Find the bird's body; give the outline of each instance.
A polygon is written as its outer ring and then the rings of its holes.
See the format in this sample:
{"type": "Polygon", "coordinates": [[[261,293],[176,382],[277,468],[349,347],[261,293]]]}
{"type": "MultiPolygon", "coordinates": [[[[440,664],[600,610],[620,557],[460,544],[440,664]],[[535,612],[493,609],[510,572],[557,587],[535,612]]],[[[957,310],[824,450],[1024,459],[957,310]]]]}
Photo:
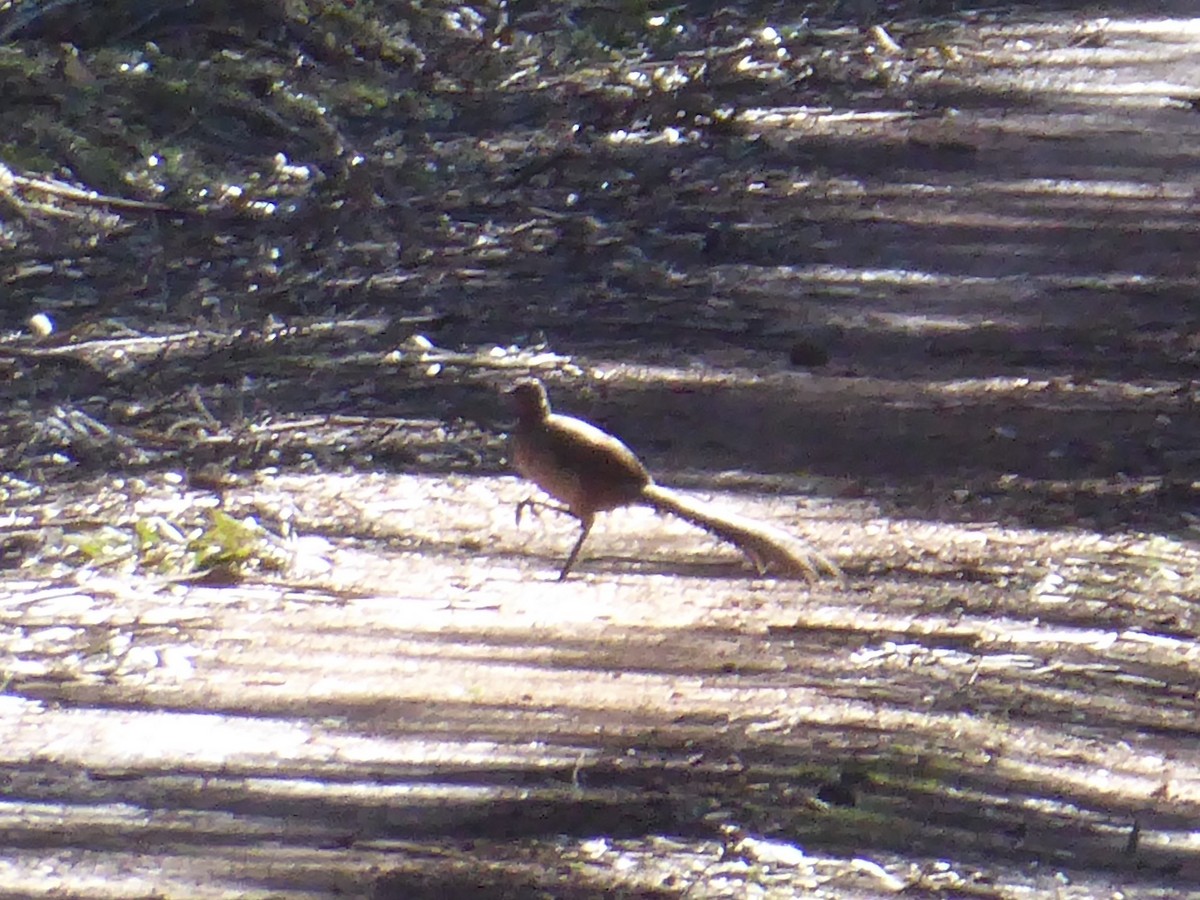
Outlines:
{"type": "Polygon", "coordinates": [[[633,452],[617,438],[586,422],[567,416],[550,413],[543,417],[520,417],[513,435],[512,460],[517,471],[567,507],[576,516],[582,518],[637,502],[644,488],[651,483],[651,477],[633,452]]]}
{"type": "Polygon", "coordinates": [[[578,418],[552,413],[543,384],[535,378],[520,379],[509,391],[519,418],[511,436],[510,455],[515,470],[564,505],[565,510],[581,522],[581,534],[561,570],[560,581],[567,577],[598,513],[633,504],[646,504],[661,512],[670,512],[738,546],[762,572],[769,569],[816,578],[820,570],[840,575],[836,567],[818,553],[807,551],[791,536],[771,526],[721,512],[655,483],[636,455],[621,440],[578,418]]]}

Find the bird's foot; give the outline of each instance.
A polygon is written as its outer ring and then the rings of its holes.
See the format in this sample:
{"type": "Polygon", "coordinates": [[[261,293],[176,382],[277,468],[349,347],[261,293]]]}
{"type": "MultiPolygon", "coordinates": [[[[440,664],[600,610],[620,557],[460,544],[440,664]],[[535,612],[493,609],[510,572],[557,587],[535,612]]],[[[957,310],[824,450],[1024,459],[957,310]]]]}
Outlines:
{"type": "Polygon", "coordinates": [[[572,515],[571,511],[566,507],[560,504],[536,499],[531,496],[518,502],[515,511],[515,522],[519,526],[524,512],[527,508],[537,517],[543,509],[568,515],[572,515]]]}

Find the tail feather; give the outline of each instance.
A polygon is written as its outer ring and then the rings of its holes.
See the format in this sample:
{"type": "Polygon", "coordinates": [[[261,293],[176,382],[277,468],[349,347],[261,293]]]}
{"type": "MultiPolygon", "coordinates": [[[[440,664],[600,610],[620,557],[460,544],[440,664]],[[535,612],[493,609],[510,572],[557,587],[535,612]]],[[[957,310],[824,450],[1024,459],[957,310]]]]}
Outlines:
{"type": "Polygon", "coordinates": [[[817,551],[791,535],[772,526],[734,514],[716,511],[709,506],[663,486],[651,483],[643,490],[642,499],[657,511],[671,513],[734,545],[746,555],[761,574],[769,570],[788,575],[802,576],[810,580],[816,580],[825,574],[841,579],[843,575],[837,566],[817,551]]]}

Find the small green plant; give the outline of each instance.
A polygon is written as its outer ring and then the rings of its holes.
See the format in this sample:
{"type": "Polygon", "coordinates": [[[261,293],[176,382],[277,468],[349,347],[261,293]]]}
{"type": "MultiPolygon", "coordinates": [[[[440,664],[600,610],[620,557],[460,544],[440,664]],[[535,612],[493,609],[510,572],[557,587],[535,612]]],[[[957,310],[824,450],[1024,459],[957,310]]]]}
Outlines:
{"type": "Polygon", "coordinates": [[[206,572],[213,575],[224,574],[236,579],[250,570],[278,570],[284,567],[285,561],[271,534],[252,517],[239,520],[220,510],[212,510],[208,527],[189,542],[188,548],[192,555],[192,570],[206,572]]]}
{"type": "Polygon", "coordinates": [[[220,510],[211,510],[203,525],[184,532],[163,517],[152,516],[137,520],[131,529],[105,526],[83,533],[65,535],[64,541],[94,566],[107,568],[120,567],[135,571],[145,571],[172,577],[200,577],[219,580],[238,580],[250,571],[279,571],[286,567],[287,555],[280,546],[278,538],[264,528],[252,517],[238,519],[220,510]]]}

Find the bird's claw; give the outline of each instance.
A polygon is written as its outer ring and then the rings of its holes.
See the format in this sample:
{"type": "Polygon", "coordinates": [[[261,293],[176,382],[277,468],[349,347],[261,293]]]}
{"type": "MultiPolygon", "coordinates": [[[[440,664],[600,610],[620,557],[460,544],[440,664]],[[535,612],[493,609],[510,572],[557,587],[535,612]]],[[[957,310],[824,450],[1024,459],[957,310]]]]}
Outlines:
{"type": "Polygon", "coordinates": [[[517,526],[519,526],[525,509],[530,509],[533,515],[538,516],[543,508],[556,512],[571,515],[570,511],[567,507],[557,504],[535,499],[534,497],[528,497],[516,503],[515,516],[515,521],[517,526]]]}

